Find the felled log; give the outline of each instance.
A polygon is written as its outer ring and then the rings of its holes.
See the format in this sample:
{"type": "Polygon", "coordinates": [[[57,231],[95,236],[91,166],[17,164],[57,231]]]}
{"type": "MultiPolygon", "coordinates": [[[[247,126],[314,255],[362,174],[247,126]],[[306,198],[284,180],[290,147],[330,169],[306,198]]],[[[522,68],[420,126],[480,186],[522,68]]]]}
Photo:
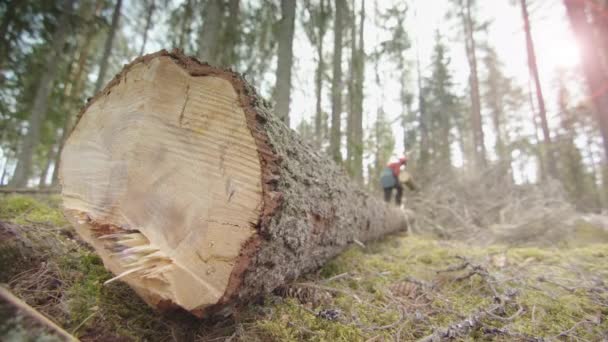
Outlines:
{"type": "Polygon", "coordinates": [[[127,282],[147,303],[160,308],[181,307],[201,317],[245,302],[319,267],[354,241],[365,241],[407,228],[404,211],[388,206],[366,193],[330,160],[302,142],[296,134],[271,114],[267,106],[241,76],[231,71],[215,68],[175,51],[163,51],[137,58],[123,69],[83,110],[63,150],[60,171],[65,214],[82,237],[95,248],[115,278],[127,282]]]}

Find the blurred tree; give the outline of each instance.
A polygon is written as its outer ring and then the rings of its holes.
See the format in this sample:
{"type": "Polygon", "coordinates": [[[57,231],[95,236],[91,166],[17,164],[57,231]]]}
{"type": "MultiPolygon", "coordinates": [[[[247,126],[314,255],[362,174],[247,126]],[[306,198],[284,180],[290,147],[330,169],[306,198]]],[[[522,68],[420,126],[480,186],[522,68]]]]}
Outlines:
{"type": "Polygon", "coordinates": [[[553,177],[557,177],[554,153],[553,146],[549,129],[543,93],[538,72],[537,62],[532,34],[526,0],[520,0],[523,22],[524,20],[524,28],[526,39],[526,47],[528,58],[529,69],[534,81],[536,93],[536,98],[538,102],[538,108],[545,148],[546,169],[549,175],[553,177]]]}
{"type": "Polygon", "coordinates": [[[580,50],[581,64],[587,82],[589,99],[593,105],[595,114],[598,122],[603,140],[604,156],[605,161],[608,160],[608,93],[605,86],[608,82],[608,72],[602,62],[606,63],[608,60],[601,58],[606,56],[606,51],[601,49],[601,47],[607,47],[606,40],[608,37],[608,25],[605,18],[601,17],[605,15],[605,11],[597,11],[597,7],[594,11],[588,11],[588,7],[596,2],[591,2],[575,0],[564,0],[565,5],[570,22],[572,28],[577,37],[578,45],[580,50]],[[604,33],[599,35],[600,42],[597,41],[596,34],[597,30],[604,33]],[[592,22],[589,19],[594,17],[597,19],[592,22]],[[594,24],[599,26],[594,28],[594,24]],[[591,12],[591,16],[587,13],[591,12]]]}
{"type": "Polygon", "coordinates": [[[581,115],[580,111],[570,106],[570,96],[565,84],[567,75],[564,70],[560,70],[558,76],[558,103],[561,131],[556,140],[556,148],[560,157],[557,164],[559,177],[572,202],[581,210],[590,210],[601,208],[595,170],[592,162],[589,172],[584,162],[582,152],[576,144],[576,140],[580,135],[578,126],[582,126],[584,121],[585,115],[581,115]]]}
{"type": "Polygon", "coordinates": [[[221,40],[221,34],[224,9],[222,0],[207,0],[204,5],[204,10],[202,11],[203,23],[200,30],[198,40],[198,55],[199,59],[214,65],[218,64],[219,60],[221,40]]]}
{"type": "Polygon", "coordinates": [[[349,94],[350,106],[348,125],[347,130],[349,139],[347,141],[347,153],[348,169],[355,180],[362,182],[363,178],[363,111],[364,89],[364,79],[365,61],[366,57],[364,43],[365,4],[365,0],[361,0],[359,15],[359,24],[357,28],[357,14],[353,3],[353,8],[351,24],[351,66],[349,94]]]}
{"type": "Polygon", "coordinates": [[[342,103],[342,37],[344,29],[346,6],[345,0],[335,0],[334,40],[333,50],[334,50],[332,65],[333,65],[332,90],[332,104],[331,121],[330,144],[329,152],[334,161],[338,163],[342,163],[341,146],[341,125],[342,103]]]}
{"type": "Polygon", "coordinates": [[[148,1],[144,1],[144,3],[147,8],[146,19],[142,36],[142,42],[139,54],[141,57],[144,53],[149,31],[151,29],[153,18],[153,14],[156,8],[155,1],[156,0],[146,0],[148,1]]]}
{"type": "Polygon", "coordinates": [[[193,49],[191,44],[192,26],[194,19],[194,12],[193,7],[195,0],[185,0],[176,8],[171,11],[167,23],[169,27],[174,29],[167,31],[167,38],[172,47],[181,49],[186,53],[192,53],[193,49]]]}
{"type": "Polygon", "coordinates": [[[473,148],[477,172],[486,166],[486,155],[481,108],[477,60],[477,44],[474,33],[485,25],[479,25],[476,19],[476,0],[451,0],[455,6],[455,10],[461,21],[464,35],[465,45],[465,50],[469,67],[469,85],[471,105],[471,124],[473,140],[473,148]]]}
{"type": "Polygon", "coordinates": [[[103,52],[99,65],[99,71],[96,82],[95,87],[94,93],[100,91],[104,83],[107,70],[115,36],[118,29],[121,13],[122,0],[116,0],[111,22],[107,35],[103,52]]]}
{"type": "Polygon", "coordinates": [[[323,145],[327,128],[323,119],[325,115],[322,108],[323,88],[323,83],[325,76],[326,65],[324,57],[324,38],[326,34],[331,15],[331,9],[326,0],[319,0],[319,3],[314,3],[309,0],[307,0],[305,6],[307,14],[304,20],[303,24],[305,32],[312,45],[316,47],[317,59],[317,63],[315,75],[315,85],[316,107],[314,125],[315,147],[319,150],[323,145]]]}
{"type": "Polygon", "coordinates": [[[452,141],[451,136],[452,118],[457,115],[457,98],[453,91],[453,83],[452,76],[449,70],[450,59],[447,54],[447,49],[438,30],[435,34],[435,44],[433,49],[431,69],[431,75],[424,80],[424,84],[423,93],[425,97],[426,109],[428,116],[427,122],[429,131],[431,159],[435,169],[442,170],[446,172],[450,172],[452,167],[451,146],[452,141]]]}
{"type": "Polygon", "coordinates": [[[28,120],[27,131],[22,140],[15,171],[10,183],[14,187],[25,187],[32,172],[32,163],[35,149],[40,141],[40,136],[43,122],[47,113],[48,107],[49,97],[53,89],[53,83],[59,71],[58,63],[63,59],[62,51],[70,30],[71,23],[70,18],[72,15],[74,0],[65,0],[60,3],[60,12],[50,42],[50,50],[46,53],[44,65],[46,69],[42,74],[37,84],[30,115],[28,120]]]}
{"type": "Polygon", "coordinates": [[[483,61],[486,70],[485,77],[482,81],[483,89],[483,100],[491,115],[491,119],[495,134],[495,150],[499,163],[504,167],[506,171],[512,174],[511,165],[511,155],[509,131],[509,112],[520,111],[523,103],[523,91],[519,87],[515,86],[512,78],[506,76],[503,72],[503,65],[493,47],[486,44],[482,47],[485,53],[483,61]]]}
{"type": "Polygon", "coordinates": [[[275,114],[280,117],[285,124],[289,127],[289,111],[291,91],[291,77],[293,61],[293,43],[295,27],[295,22],[296,4],[295,0],[281,0],[281,13],[282,17],[279,24],[278,43],[278,53],[276,73],[276,84],[274,97],[276,102],[275,110],[275,114]]]}

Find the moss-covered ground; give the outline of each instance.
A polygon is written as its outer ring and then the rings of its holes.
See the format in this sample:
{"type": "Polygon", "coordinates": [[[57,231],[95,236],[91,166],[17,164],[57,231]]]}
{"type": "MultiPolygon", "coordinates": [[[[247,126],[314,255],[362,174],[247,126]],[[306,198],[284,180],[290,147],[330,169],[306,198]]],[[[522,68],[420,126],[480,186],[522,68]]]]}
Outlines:
{"type": "MultiPolygon", "coordinates": [[[[603,230],[580,225],[580,241],[569,239],[551,247],[477,246],[454,241],[443,241],[428,237],[403,235],[393,236],[364,247],[354,246],[316,272],[280,289],[229,319],[199,321],[187,315],[163,315],[146,306],[127,286],[118,282],[106,286],[102,283],[111,277],[93,251],[79,240],[60,212],[58,199],[54,197],[5,196],[0,199],[0,282],[33,307],[82,340],[99,341],[190,341],[194,340],[293,341],[408,341],[433,336],[439,338],[451,336],[456,340],[568,340],[597,341],[608,338],[608,247],[603,230]]],[[[4,328],[4,337],[21,332],[4,328]]]]}

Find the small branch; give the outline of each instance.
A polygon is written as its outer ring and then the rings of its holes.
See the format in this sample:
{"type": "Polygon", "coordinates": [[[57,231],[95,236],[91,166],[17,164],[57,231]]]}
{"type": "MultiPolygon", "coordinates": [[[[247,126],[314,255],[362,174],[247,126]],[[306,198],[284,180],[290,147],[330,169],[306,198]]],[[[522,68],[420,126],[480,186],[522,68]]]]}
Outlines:
{"type": "Polygon", "coordinates": [[[56,333],[67,341],[78,341],[77,339],[48,318],[40,313],[17,297],[10,292],[9,290],[2,286],[0,286],[0,300],[4,300],[17,309],[26,315],[37,321],[42,325],[48,328],[56,333]]]}

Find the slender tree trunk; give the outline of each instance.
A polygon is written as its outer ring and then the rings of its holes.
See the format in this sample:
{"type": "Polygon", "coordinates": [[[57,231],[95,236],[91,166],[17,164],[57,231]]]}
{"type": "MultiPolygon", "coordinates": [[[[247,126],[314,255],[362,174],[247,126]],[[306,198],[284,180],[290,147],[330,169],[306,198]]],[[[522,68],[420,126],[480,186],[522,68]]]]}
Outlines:
{"type": "Polygon", "coordinates": [[[0,187],[4,186],[5,181],[8,171],[8,167],[10,160],[7,156],[6,158],[5,156],[4,161],[2,173],[0,176],[0,187]]]}
{"type": "Polygon", "coordinates": [[[46,179],[48,178],[48,174],[52,165],[53,165],[55,158],[55,144],[53,143],[48,145],[50,146],[49,147],[46,153],[46,161],[45,166],[42,171],[40,177],[38,185],[41,188],[45,186],[46,184],[46,179]]]}
{"type": "Polygon", "coordinates": [[[182,19],[180,28],[179,33],[179,37],[177,47],[184,51],[186,50],[186,44],[190,34],[190,28],[192,20],[193,9],[192,8],[192,0],[186,0],[184,7],[184,14],[182,19]]]}
{"type": "Polygon", "coordinates": [[[358,40],[359,38],[355,63],[355,93],[354,103],[353,130],[353,157],[351,161],[351,166],[355,180],[362,182],[363,178],[363,110],[364,88],[364,76],[365,60],[364,37],[365,7],[365,0],[361,0],[359,31],[358,40]]]}
{"type": "Polygon", "coordinates": [[[223,5],[222,0],[210,0],[206,2],[204,13],[203,23],[201,32],[199,34],[199,40],[198,45],[199,51],[198,55],[200,59],[214,65],[219,62],[220,40],[220,34],[222,29],[223,15],[223,5]]]}
{"type": "Polygon", "coordinates": [[[151,27],[153,13],[155,9],[155,2],[154,0],[150,0],[150,2],[147,13],[146,22],[144,29],[142,40],[142,43],[140,51],[139,56],[142,56],[144,53],[149,31],[151,27]]]}
{"type": "Polygon", "coordinates": [[[419,167],[422,174],[425,171],[429,161],[429,144],[428,121],[425,105],[425,102],[422,85],[422,77],[421,72],[419,50],[418,43],[416,40],[416,58],[417,76],[418,98],[418,113],[419,111],[418,121],[420,132],[420,147],[419,156],[420,154],[419,167]]]}
{"type": "Polygon", "coordinates": [[[585,11],[585,3],[577,0],[564,0],[571,26],[577,37],[581,51],[581,63],[588,87],[589,98],[593,104],[596,117],[598,121],[603,143],[605,160],[608,160],[608,90],[606,84],[608,84],[608,78],[600,63],[601,58],[593,38],[593,29],[587,18],[585,11]]]}
{"type": "Polygon", "coordinates": [[[332,91],[332,106],[331,123],[330,146],[330,154],[334,161],[338,163],[342,162],[341,149],[341,124],[342,102],[342,45],[345,4],[345,0],[335,0],[335,12],[334,35],[334,52],[332,64],[333,66],[332,91]]]}
{"type": "Polygon", "coordinates": [[[469,80],[471,101],[471,118],[476,167],[478,171],[486,167],[486,156],[481,110],[477,64],[476,49],[476,42],[474,36],[474,23],[471,12],[471,0],[464,0],[465,4],[461,8],[461,15],[463,22],[463,26],[465,33],[465,48],[470,70],[469,80]]]}
{"type": "Polygon", "coordinates": [[[501,87],[502,77],[498,70],[498,61],[493,50],[488,51],[488,56],[485,60],[488,71],[487,81],[488,101],[488,106],[490,110],[496,140],[495,149],[500,162],[507,166],[507,170],[511,168],[511,157],[507,150],[506,140],[504,136],[503,128],[504,106],[503,96],[500,94],[504,92],[501,87]]]}
{"type": "Polygon", "coordinates": [[[63,12],[60,18],[55,32],[52,37],[51,50],[46,56],[44,65],[48,67],[40,78],[38,82],[31,113],[28,122],[28,129],[26,134],[22,140],[22,144],[19,152],[17,166],[10,184],[15,187],[25,187],[32,171],[32,161],[35,150],[39,143],[42,125],[47,112],[48,102],[52,87],[59,70],[58,62],[62,60],[62,50],[68,34],[69,28],[69,17],[71,14],[74,0],[64,0],[63,7],[63,12]]]}
{"type": "Polygon", "coordinates": [[[275,90],[275,97],[276,105],[275,112],[288,127],[290,122],[289,114],[291,87],[291,71],[293,63],[293,43],[295,24],[296,0],[281,0],[281,11],[282,17],[279,26],[278,48],[277,69],[277,80],[275,90]]]}
{"type": "Polygon", "coordinates": [[[352,177],[354,173],[352,164],[354,156],[354,125],[356,113],[355,105],[356,91],[356,62],[358,55],[357,51],[356,16],[356,8],[353,0],[352,9],[348,17],[349,22],[348,23],[350,34],[349,33],[350,43],[350,54],[349,69],[347,73],[348,77],[347,86],[347,95],[348,104],[347,108],[346,145],[347,152],[345,162],[346,168],[352,177]]]}
{"type": "Polygon", "coordinates": [[[318,61],[315,78],[316,103],[315,124],[315,146],[318,150],[321,148],[323,140],[323,133],[324,129],[323,124],[322,99],[323,79],[325,67],[324,54],[324,45],[323,41],[325,36],[326,16],[325,0],[320,0],[320,13],[321,19],[318,30],[318,36],[317,57],[318,61]]]}
{"type": "Polygon", "coordinates": [[[231,66],[239,62],[238,58],[237,49],[240,38],[240,0],[228,0],[228,20],[223,30],[223,36],[222,47],[219,52],[219,59],[224,66],[231,66]]]}
{"type": "Polygon", "coordinates": [[[100,61],[99,73],[97,79],[95,87],[95,93],[97,93],[102,87],[104,85],[105,75],[107,71],[110,56],[112,51],[113,43],[118,26],[121,13],[122,0],[116,0],[116,3],[113,14],[110,28],[106,38],[103,55],[100,61]]]}
{"type": "Polygon", "coordinates": [[[539,110],[539,114],[541,121],[541,129],[542,129],[545,148],[545,158],[547,162],[547,171],[551,177],[557,177],[557,173],[553,148],[548,123],[544,99],[538,71],[534,45],[532,37],[526,0],[520,0],[526,38],[526,45],[528,56],[528,64],[534,81],[539,110]]]}

